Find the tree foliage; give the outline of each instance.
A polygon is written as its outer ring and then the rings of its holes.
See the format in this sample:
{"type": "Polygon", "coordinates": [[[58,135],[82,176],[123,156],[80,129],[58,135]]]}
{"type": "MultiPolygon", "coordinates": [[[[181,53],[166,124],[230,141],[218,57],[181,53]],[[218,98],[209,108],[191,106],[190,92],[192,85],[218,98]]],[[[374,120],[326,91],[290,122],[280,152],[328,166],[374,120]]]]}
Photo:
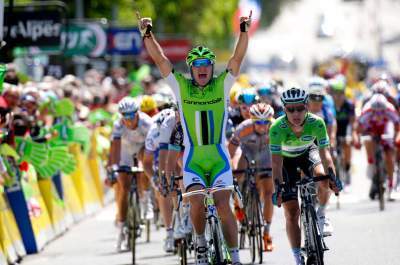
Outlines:
{"type": "MultiPolygon", "coordinates": [[[[159,35],[183,36],[191,39],[194,44],[204,44],[214,47],[228,47],[233,37],[232,30],[232,21],[234,13],[237,8],[239,0],[151,0],[82,0],[84,7],[84,16],[88,18],[106,18],[111,22],[113,19],[113,7],[117,11],[115,19],[119,25],[137,25],[136,10],[139,11],[142,17],[152,17],[155,31],[159,35]]],[[[261,27],[268,27],[279,14],[284,4],[298,0],[260,0],[262,7],[261,27]]],[[[76,0],[64,0],[69,9],[69,17],[75,17],[75,6],[76,0]]],[[[32,2],[32,0],[15,0],[16,3],[27,3],[32,2]]]]}
{"type": "Polygon", "coordinates": [[[151,16],[154,20],[154,25],[157,32],[168,34],[180,34],[189,37],[196,43],[206,43],[211,46],[217,46],[220,44],[226,44],[232,36],[232,18],[237,6],[238,0],[226,0],[222,1],[210,0],[171,0],[167,1],[163,0],[154,0],[150,1],[135,1],[134,7],[141,12],[142,16],[151,16]]]}

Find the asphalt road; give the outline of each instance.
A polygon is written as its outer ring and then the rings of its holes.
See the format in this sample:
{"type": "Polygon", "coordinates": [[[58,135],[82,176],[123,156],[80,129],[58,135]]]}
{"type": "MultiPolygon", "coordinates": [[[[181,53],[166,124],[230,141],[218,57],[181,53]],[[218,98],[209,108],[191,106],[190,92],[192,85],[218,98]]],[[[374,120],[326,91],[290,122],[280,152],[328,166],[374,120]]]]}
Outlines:
{"type": "MultiPolygon", "coordinates": [[[[399,249],[400,243],[399,231],[400,211],[400,194],[396,194],[397,202],[388,203],[385,212],[379,212],[377,201],[371,202],[367,196],[369,181],[364,177],[366,168],[363,153],[356,151],[354,157],[352,172],[354,177],[352,189],[349,193],[341,195],[341,210],[336,209],[336,198],[332,198],[328,214],[335,228],[334,235],[326,240],[327,244],[330,249],[326,254],[326,265],[374,265],[378,264],[393,265],[400,265],[400,253],[399,249]]],[[[89,218],[74,226],[64,235],[51,243],[39,254],[27,257],[23,260],[22,265],[80,265],[85,264],[108,265],[121,265],[130,264],[130,258],[129,253],[117,254],[115,248],[116,230],[113,225],[115,210],[113,205],[110,205],[94,216],[89,218]]],[[[161,229],[157,232],[154,227],[151,233],[152,239],[150,243],[139,240],[137,252],[138,256],[138,264],[143,265],[159,264],[170,265],[178,263],[177,257],[163,253],[162,245],[165,232],[161,229]]],[[[293,265],[293,259],[291,254],[284,227],[284,220],[281,209],[276,208],[272,228],[272,233],[276,247],[273,252],[264,254],[265,264],[293,265]]],[[[241,253],[242,260],[246,265],[249,261],[249,251],[244,249],[241,253]]]]}

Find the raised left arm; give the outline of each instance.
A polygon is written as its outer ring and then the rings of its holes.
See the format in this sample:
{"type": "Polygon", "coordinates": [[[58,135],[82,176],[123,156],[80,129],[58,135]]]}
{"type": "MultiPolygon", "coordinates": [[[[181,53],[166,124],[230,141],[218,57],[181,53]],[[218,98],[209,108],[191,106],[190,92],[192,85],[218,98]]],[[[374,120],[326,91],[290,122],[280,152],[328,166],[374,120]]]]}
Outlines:
{"type": "Polygon", "coordinates": [[[236,44],[234,52],[228,63],[227,68],[231,73],[235,77],[239,75],[240,71],[240,67],[246,53],[247,52],[248,42],[249,41],[248,32],[247,32],[250,27],[251,23],[251,13],[252,15],[251,11],[249,17],[241,17],[240,20],[240,30],[241,30],[237,44],[236,44]]]}

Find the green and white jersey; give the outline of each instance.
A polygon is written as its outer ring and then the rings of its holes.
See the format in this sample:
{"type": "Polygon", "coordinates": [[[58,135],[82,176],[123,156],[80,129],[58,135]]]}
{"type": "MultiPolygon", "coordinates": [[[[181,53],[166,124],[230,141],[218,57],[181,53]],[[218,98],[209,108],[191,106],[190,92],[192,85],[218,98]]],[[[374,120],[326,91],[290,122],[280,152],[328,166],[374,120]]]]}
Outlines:
{"type": "Polygon", "coordinates": [[[229,92],[235,80],[234,76],[226,70],[216,77],[214,77],[208,85],[201,89],[193,84],[191,79],[186,78],[180,73],[173,71],[166,77],[166,81],[172,89],[178,104],[184,130],[184,142],[185,146],[198,146],[220,144],[225,144],[225,131],[227,116],[226,110],[229,103],[229,92]]]}
{"type": "Polygon", "coordinates": [[[323,119],[311,113],[307,113],[306,119],[304,124],[303,131],[300,137],[297,137],[288,124],[288,121],[286,115],[280,117],[272,124],[269,131],[270,139],[270,149],[272,154],[279,154],[288,157],[296,157],[306,152],[311,145],[315,143],[320,148],[324,148],[330,145],[325,123],[323,119]]]}

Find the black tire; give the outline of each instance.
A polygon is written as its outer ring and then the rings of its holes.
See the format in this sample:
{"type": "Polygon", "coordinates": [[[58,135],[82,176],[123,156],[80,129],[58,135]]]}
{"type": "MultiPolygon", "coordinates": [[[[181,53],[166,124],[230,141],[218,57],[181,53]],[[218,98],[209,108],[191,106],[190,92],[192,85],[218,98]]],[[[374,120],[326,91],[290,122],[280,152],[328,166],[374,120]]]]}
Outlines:
{"type": "Polygon", "coordinates": [[[378,166],[379,167],[377,171],[378,172],[377,179],[378,190],[379,206],[380,211],[383,211],[385,208],[385,201],[384,197],[385,187],[384,173],[382,169],[383,166],[381,161],[380,163],[379,161],[378,166]]]}
{"type": "Polygon", "coordinates": [[[159,209],[155,209],[154,212],[154,219],[153,221],[156,228],[156,231],[158,231],[160,227],[159,222],[159,217],[160,213],[159,209]]]}
{"type": "Polygon", "coordinates": [[[184,239],[180,239],[182,240],[179,240],[177,250],[178,248],[179,261],[181,262],[178,264],[183,265],[187,265],[187,247],[186,240],[184,239]]]}
{"type": "MultiPolygon", "coordinates": [[[[244,222],[240,224],[239,239],[239,249],[244,249],[245,247],[245,243],[247,234],[249,229],[248,225],[249,225],[248,213],[246,207],[243,209],[245,212],[245,216],[243,221],[244,222]]],[[[245,180],[242,186],[242,195],[243,205],[248,205],[247,186],[246,182],[245,180]]]]}
{"type": "Polygon", "coordinates": [[[212,241],[214,252],[214,256],[212,260],[213,260],[214,264],[219,264],[217,265],[224,264],[223,253],[222,254],[221,242],[218,231],[218,227],[216,222],[217,221],[213,220],[211,228],[212,233],[213,237],[213,243],[212,241]]]}
{"type": "Polygon", "coordinates": [[[128,237],[130,250],[131,250],[132,262],[133,265],[135,264],[136,256],[136,245],[137,229],[139,226],[137,212],[138,214],[137,207],[137,201],[136,194],[132,194],[134,195],[130,195],[130,200],[128,211],[129,233],[128,237]]]}
{"type": "Polygon", "coordinates": [[[379,204],[379,208],[382,212],[385,208],[384,191],[385,193],[385,173],[382,156],[381,154],[381,150],[377,150],[376,153],[375,161],[377,161],[376,170],[376,175],[374,179],[377,189],[379,204]]]}
{"type": "Polygon", "coordinates": [[[263,260],[263,242],[262,219],[263,221],[262,215],[261,208],[258,195],[256,192],[253,196],[252,194],[251,206],[249,209],[249,219],[250,223],[248,228],[249,234],[248,232],[249,237],[250,253],[252,263],[255,263],[257,255],[259,260],[259,264],[262,264],[263,260]]]}
{"type": "Polygon", "coordinates": [[[255,221],[256,233],[256,246],[258,254],[259,260],[259,264],[262,264],[263,262],[263,232],[262,228],[263,228],[261,205],[257,193],[256,200],[256,206],[257,204],[256,210],[256,217],[255,221]]]}
{"type": "MultiPolygon", "coordinates": [[[[308,219],[309,225],[309,233],[310,233],[309,237],[310,241],[309,243],[311,247],[312,251],[312,255],[314,260],[313,265],[324,265],[323,257],[324,255],[324,249],[323,245],[322,240],[323,235],[318,232],[318,228],[317,217],[315,210],[311,205],[307,210],[308,219]]],[[[308,256],[307,259],[307,265],[308,263],[308,259],[312,257],[308,256]]]]}
{"type": "Polygon", "coordinates": [[[245,227],[245,223],[247,223],[246,217],[244,223],[241,223],[239,229],[240,229],[239,234],[239,249],[243,249],[245,248],[245,244],[246,232],[247,228],[245,227]]]}
{"type": "Polygon", "coordinates": [[[254,265],[256,258],[258,254],[259,238],[259,234],[258,236],[260,222],[258,220],[258,209],[256,197],[252,195],[250,201],[249,199],[248,204],[249,206],[247,210],[248,220],[248,228],[249,246],[251,261],[254,265]]]}

